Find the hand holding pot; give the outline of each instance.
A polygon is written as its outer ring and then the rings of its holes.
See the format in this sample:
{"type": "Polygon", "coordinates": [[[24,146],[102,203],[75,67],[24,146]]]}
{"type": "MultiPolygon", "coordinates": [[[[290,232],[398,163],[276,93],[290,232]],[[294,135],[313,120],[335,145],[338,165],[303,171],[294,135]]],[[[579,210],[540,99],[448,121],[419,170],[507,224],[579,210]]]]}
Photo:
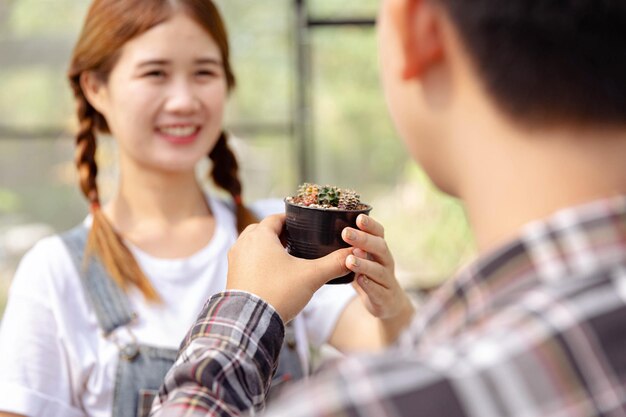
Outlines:
{"type": "Polygon", "coordinates": [[[276,215],[268,217],[258,224],[252,225],[245,229],[228,254],[229,265],[227,289],[244,291],[252,293],[263,299],[275,308],[285,323],[294,318],[306,305],[316,291],[330,279],[344,275],[349,272],[345,265],[345,259],[351,252],[351,248],[340,249],[321,258],[312,260],[297,258],[288,254],[279,239],[285,222],[285,215],[276,215]]]}
{"type": "Polygon", "coordinates": [[[353,247],[352,254],[346,258],[346,267],[355,273],[356,279],[353,284],[367,310],[374,316],[382,320],[392,320],[396,321],[395,325],[402,327],[409,321],[414,311],[411,301],[396,279],[394,270],[395,266],[393,258],[384,238],[384,229],[382,225],[367,215],[361,214],[357,219],[357,225],[360,230],[352,228],[345,228],[342,233],[342,238],[353,247]]]}

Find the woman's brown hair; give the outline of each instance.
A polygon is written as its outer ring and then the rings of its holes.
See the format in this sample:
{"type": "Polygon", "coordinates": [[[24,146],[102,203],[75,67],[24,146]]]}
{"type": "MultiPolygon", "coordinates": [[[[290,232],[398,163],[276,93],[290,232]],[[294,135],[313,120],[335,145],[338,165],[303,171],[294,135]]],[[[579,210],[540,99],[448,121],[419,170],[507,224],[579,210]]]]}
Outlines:
{"type": "MultiPolygon", "coordinates": [[[[185,13],[209,33],[220,49],[227,83],[229,90],[235,87],[235,79],[230,63],[230,52],[226,29],[218,10],[211,0],[95,0],[90,7],[81,33],[72,55],[68,76],[76,100],[79,128],[76,137],[76,149],[75,160],[78,171],[81,190],[89,202],[93,220],[88,239],[86,251],[88,255],[94,254],[98,256],[112,278],[122,288],[137,287],[148,300],[157,301],[159,297],[148,279],[142,271],[133,256],[100,208],[100,198],[97,185],[96,142],[96,132],[110,133],[106,120],[88,101],[81,87],[80,80],[83,73],[90,72],[105,82],[114,66],[125,43],[163,22],[179,11],[185,13]]],[[[248,225],[257,220],[243,204],[241,198],[241,185],[238,174],[238,166],[235,156],[227,143],[227,135],[222,133],[217,143],[208,155],[213,162],[211,175],[215,183],[232,195],[236,207],[237,227],[240,232],[248,225]]]]}

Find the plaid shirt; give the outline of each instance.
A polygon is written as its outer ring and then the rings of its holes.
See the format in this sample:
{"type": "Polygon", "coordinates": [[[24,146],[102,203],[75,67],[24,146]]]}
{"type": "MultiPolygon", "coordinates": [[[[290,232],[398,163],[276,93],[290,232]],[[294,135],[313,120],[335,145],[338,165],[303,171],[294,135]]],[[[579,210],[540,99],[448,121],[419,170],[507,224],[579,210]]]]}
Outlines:
{"type": "MultiPolygon", "coordinates": [[[[387,416],[462,417],[527,417],[626,416],[626,197],[617,197],[558,212],[546,221],[532,223],[523,229],[519,239],[474,263],[453,280],[449,281],[424,305],[394,351],[381,356],[352,357],[341,360],[312,379],[292,387],[280,401],[271,403],[265,415],[297,417],[330,416],[378,417],[387,416]]],[[[227,292],[211,298],[182,346],[182,354],[166,379],[154,409],[157,416],[233,416],[260,411],[282,340],[283,326],[277,314],[267,304],[252,295],[239,292],[227,292]]]]}

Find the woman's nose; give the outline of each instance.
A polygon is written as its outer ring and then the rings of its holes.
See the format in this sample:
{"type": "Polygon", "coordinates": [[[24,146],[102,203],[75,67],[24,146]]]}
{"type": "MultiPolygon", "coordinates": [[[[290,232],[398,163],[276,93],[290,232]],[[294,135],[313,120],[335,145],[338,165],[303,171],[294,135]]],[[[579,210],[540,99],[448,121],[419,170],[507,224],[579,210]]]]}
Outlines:
{"type": "Polygon", "coordinates": [[[172,87],[167,98],[166,106],[166,110],[175,113],[187,114],[196,112],[201,108],[201,103],[194,89],[194,86],[190,83],[186,81],[178,81],[172,85],[172,87]]]}

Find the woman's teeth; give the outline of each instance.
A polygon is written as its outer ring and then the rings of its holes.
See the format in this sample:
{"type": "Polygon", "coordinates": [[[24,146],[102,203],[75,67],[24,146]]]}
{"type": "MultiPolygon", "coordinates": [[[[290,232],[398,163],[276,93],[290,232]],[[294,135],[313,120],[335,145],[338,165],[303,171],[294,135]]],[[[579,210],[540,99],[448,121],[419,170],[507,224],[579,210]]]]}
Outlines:
{"type": "Polygon", "coordinates": [[[187,127],[164,127],[159,129],[159,131],[169,136],[180,137],[186,137],[191,135],[196,132],[197,128],[193,126],[189,126],[187,127]]]}

